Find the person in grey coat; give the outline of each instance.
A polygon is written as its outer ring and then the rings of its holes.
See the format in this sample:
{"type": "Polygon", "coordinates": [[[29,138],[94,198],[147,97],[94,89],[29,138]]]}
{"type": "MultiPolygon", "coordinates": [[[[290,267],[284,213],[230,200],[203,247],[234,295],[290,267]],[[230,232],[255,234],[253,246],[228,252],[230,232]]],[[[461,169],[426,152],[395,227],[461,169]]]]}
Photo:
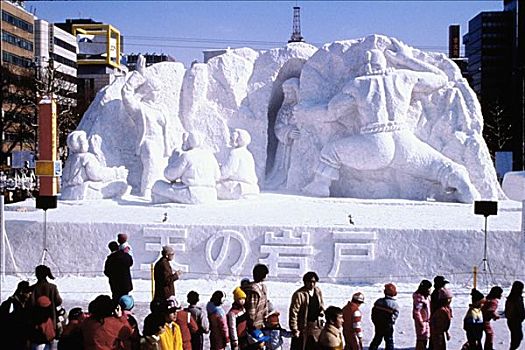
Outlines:
{"type": "Polygon", "coordinates": [[[394,331],[394,326],[399,314],[399,307],[395,299],[397,293],[396,286],[391,283],[386,283],[384,291],[385,297],[376,300],[372,309],[372,319],[375,329],[374,337],[369,347],[369,350],[377,350],[383,339],[385,340],[385,350],[394,350],[394,341],[393,337],[394,331]]]}

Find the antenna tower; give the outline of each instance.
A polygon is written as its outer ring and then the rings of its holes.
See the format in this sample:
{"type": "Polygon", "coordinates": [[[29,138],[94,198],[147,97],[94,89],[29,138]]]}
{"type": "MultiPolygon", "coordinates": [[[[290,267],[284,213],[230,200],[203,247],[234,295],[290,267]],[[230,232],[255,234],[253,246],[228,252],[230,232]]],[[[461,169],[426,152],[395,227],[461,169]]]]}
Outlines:
{"type": "Polygon", "coordinates": [[[300,7],[298,6],[294,6],[293,9],[294,9],[293,22],[293,31],[290,39],[287,43],[296,42],[304,42],[304,38],[301,35],[300,14],[300,7]]]}

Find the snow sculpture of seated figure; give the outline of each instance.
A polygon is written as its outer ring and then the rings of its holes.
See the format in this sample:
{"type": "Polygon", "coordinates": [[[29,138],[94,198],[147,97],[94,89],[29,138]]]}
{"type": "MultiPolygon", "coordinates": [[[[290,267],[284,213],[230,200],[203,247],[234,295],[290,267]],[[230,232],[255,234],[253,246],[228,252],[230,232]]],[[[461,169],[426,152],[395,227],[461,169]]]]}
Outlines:
{"type": "Polygon", "coordinates": [[[128,185],[126,181],[128,170],[122,166],[118,167],[109,167],[102,165],[95,155],[88,152],[89,146],[87,136],[84,131],[74,131],[67,137],[67,144],[69,148],[70,154],[66,161],[63,172],[62,181],[61,199],[70,200],[120,198],[128,189],[128,185]]]}
{"type": "Polygon", "coordinates": [[[174,202],[188,204],[201,204],[216,201],[217,199],[216,183],[220,177],[220,172],[218,163],[213,153],[209,150],[203,147],[203,138],[201,134],[193,132],[188,134],[183,144],[183,153],[178,150],[174,150],[169,160],[168,165],[164,171],[165,178],[170,182],[159,180],[154,184],[152,191],[152,202],[156,204],[174,202]]]}
{"type": "Polygon", "coordinates": [[[445,73],[439,69],[412,56],[409,48],[392,38],[393,47],[384,51],[375,48],[367,52],[367,63],[364,68],[365,74],[352,79],[343,87],[342,91],[331,100],[325,110],[315,114],[315,123],[337,121],[344,125],[357,125],[356,132],[325,144],[321,151],[319,162],[313,181],[305,187],[304,192],[311,195],[324,197],[329,196],[331,181],[339,179],[339,169],[343,166],[358,170],[374,170],[392,168],[416,177],[440,183],[445,191],[453,193],[458,202],[471,203],[481,196],[472,184],[465,167],[453,161],[419,139],[405,125],[407,113],[413,93],[429,93],[445,86],[448,82],[445,73]],[[393,62],[409,69],[399,69],[387,68],[387,58],[393,62]]]}
{"type": "Polygon", "coordinates": [[[259,194],[258,180],[255,169],[255,163],[252,153],[246,148],[251,141],[251,136],[245,129],[235,129],[231,136],[231,144],[233,148],[230,152],[229,156],[226,162],[221,168],[221,177],[217,185],[218,199],[240,199],[259,194]]]}
{"type": "Polygon", "coordinates": [[[282,105],[277,114],[274,130],[277,138],[279,142],[276,150],[274,163],[272,169],[266,178],[266,187],[273,190],[282,187],[286,187],[287,176],[290,165],[290,160],[294,141],[299,138],[300,134],[294,115],[294,108],[298,101],[299,85],[299,78],[290,78],[282,84],[284,99],[282,105]]]}

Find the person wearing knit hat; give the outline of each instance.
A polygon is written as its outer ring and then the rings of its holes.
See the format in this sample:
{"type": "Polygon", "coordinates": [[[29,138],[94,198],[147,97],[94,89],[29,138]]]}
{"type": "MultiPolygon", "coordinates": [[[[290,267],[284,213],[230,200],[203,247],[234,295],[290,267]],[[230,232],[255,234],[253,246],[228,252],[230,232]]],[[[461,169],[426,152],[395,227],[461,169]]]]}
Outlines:
{"type": "Polygon", "coordinates": [[[25,349],[28,337],[27,326],[27,315],[30,305],[31,288],[29,282],[25,281],[20,281],[13,295],[9,297],[1,303],[0,310],[0,321],[2,333],[9,336],[2,336],[2,348],[7,349],[25,349]]]}
{"type": "Polygon", "coordinates": [[[384,294],[388,296],[395,297],[397,294],[397,290],[396,286],[392,283],[388,283],[386,284],[385,285],[384,294]]]}
{"type": "Polygon", "coordinates": [[[123,311],[130,311],[133,309],[134,305],[134,300],[132,296],[128,295],[125,295],[121,296],[118,302],[123,311]]]}
{"type": "Polygon", "coordinates": [[[412,294],[413,302],[412,315],[414,320],[416,336],[416,345],[415,350],[426,350],[430,336],[430,326],[429,322],[430,318],[430,291],[433,284],[428,280],[422,280],[419,285],[417,290],[412,294]]]}
{"type": "Polygon", "coordinates": [[[174,259],[175,251],[173,247],[167,245],[162,247],[161,253],[161,257],[155,264],[154,269],[155,291],[154,300],[160,301],[168,299],[171,296],[175,296],[175,289],[174,282],[178,280],[182,274],[182,270],[173,271],[170,262],[174,259]]]}
{"type": "Polygon", "coordinates": [[[118,250],[107,256],[104,267],[104,273],[108,278],[113,300],[117,303],[119,302],[121,296],[129,294],[129,292],[133,290],[133,285],[130,270],[133,264],[133,259],[129,252],[129,244],[125,242],[120,245],[118,250]]]}
{"type": "Polygon", "coordinates": [[[452,317],[451,303],[453,296],[449,289],[442,287],[438,292],[437,309],[431,313],[430,322],[430,344],[433,350],[446,349],[446,345],[450,338],[449,330],[452,317]]]}
{"type": "Polygon", "coordinates": [[[481,292],[476,289],[472,289],[470,294],[472,303],[470,304],[465,316],[463,320],[463,329],[465,330],[467,338],[467,343],[462,347],[466,349],[473,350],[482,349],[482,345],[481,341],[483,333],[483,317],[482,313],[481,308],[485,301],[484,296],[481,292]]]}
{"type": "Polygon", "coordinates": [[[442,288],[446,287],[444,286],[450,282],[443,276],[439,275],[434,277],[433,282],[434,280],[434,289],[431,294],[431,303],[430,301],[431,314],[440,307],[439,296],[439,292],[442,288]]]}
{"type": "Polygon", "coordinates": [[[343,325],[343,336],[345,340],[347,350],[362,350],[363,348],[362,313],[359,307],[364,303],[365,299],[364,294],[360,292],[357,292],[353,294],[351,301],[346,304],[342,309],[344,322],[343,325]]]}
{"type": "Polygon", "coordinates": [[[394,298],[397,294],[397,287],[392,283],[387,283],[384,287],[384,291],[385,297],[377,299],[372,308],[372,321],[374,325],[375,331],[374,337],[369,347],[370,350],[377,350],[384,338],[385,344],[385,349],[394,349],[394,325],[399,315],[399,306],[394,298]]]}
{"type": "Polygon", "coordinates": [[[483,350],[493,350],[494,338],[494,332],[491,323],[492,320],[497,320],[501,317],[498,314],[498,303],[501,298],[503,293],[503,289],[498,286],[493,286],[489,292],[486,297],[486,301],[480,310],[482,310],[484,323],[485,340],[483,350]]]}
{"type": "Polygon", "coordinates": [[[117,241],[119,244],[120,245],[127,242],[128,240],[128,235],[125,233],[122,232],[117,234],[117,241]]]}
{"type": "Polygon", "coordinates": [[[246,298],[246,294],[240,287],[236,287],[233,291],[233,295],[234,301],[230,309],[226,315],[230,339],[231,349],[235,350],[246,347],[247,342],[247,324],[246,317],[242,317],[246,312],[244,306],[246,298]]]}

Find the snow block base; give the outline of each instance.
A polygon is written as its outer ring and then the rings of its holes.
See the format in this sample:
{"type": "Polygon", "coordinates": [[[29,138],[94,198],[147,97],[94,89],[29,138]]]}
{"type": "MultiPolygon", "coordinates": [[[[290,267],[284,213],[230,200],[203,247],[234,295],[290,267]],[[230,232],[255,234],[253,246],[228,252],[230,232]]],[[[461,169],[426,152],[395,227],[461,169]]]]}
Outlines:
{"type": "MultiPolygon", "coordinates": [[[[172,204],[151,206],[135,196],[116,202],[110,200],[80,203],[60,201],[57,209],[47,210],[47,262],[58,275],[102,276],[104,262],[108,252],[107,245],[120,231],[128,234],[134,260],[133,272],[134,278],[149,278],[150,265],[158,259],[161,246],[171,244],[176,251],[173,267],[185,271],[185,278],[229,278],[237,280],[250,276],[254,263],[266,263],[270,270],[270,280],[298,281],[306,271],[316,270],[321,278],[338,282],[379,282],[387,278],[399,281],[448,273],[469,272],[480,263],[483,255],[484,218],[474,214],[473,205],[466,204],[385,200],[322,199],[269,193],[264,193],[256,200],[224,201],[209,205],[193,206],[172,204]]],[[[6,230],[11,249],[6,250],[6,270],[8,274],[19,272],[30,273],[40,261],[44,247],[44,211],[35,209],[34,202],[27,202],[6,207],[6,230]]],[[[488,236],[489,258],[493,274],[511,274],[523,271],[524,238],[520,231],[521,205],[513,201],[499,201],[499,214],[488,218],[488,236]]]]}

